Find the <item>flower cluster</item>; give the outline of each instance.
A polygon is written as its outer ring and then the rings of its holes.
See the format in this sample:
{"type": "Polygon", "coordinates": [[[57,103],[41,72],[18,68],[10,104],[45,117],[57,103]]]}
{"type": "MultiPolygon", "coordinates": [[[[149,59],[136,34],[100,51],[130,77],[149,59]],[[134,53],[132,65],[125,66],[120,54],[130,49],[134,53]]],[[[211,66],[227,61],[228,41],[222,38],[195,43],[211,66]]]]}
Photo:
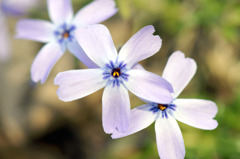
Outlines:
{"type": "Polygon", "coordinates": [[[162,77],[147,71],[137,63],[157,53],[161,47],[162,41],[158,35],[152,35],[155,31],[154,27],[150,25],[145,27],[140,30],[128,40],[118,53],[114,45],[111,35],[107,27],[101,24],[97,24],[113,16],[117,11],[114,0],[96,0],[83,8],[74,17],[71,0],[47,0],[49,15],[52,23],[44,20],[35,20],[27,19],[19,21],[16,29],[17,33],[16,38],[28,39],[46,43],[39,52],[32,65],[31,70],[32,81],[44,83],[54,65],[67,49],[87,66],[88,69],[71,70],[59,73],[54,80],[54,84],[59,86],[57,93],[60,100],[65,101],[71,101],[82,98],[104,88],[102,99],[102,123],[105,132],[111,134],[114,139],[126,136],[139,131],[145,128],[155,121],[155,127],[157,144],[159,156],[164,159],[182,159],[185,155],[184,141],[179,127],[176,120],[201,129],[211,130],[216,128],[218,124],[214,118],[217,112],[217,107],[215,103],[209,100],[191,99],[176,99],[190,81],[196,72],[197,66],[194,60],[190,58],[185,58],[184,54],[179,51],[175,52],[171,55],[163,72],[162,77]],[[131,110],[130,101],[128,91],[130,91],[142,100],[147,103],[131,110]]]}

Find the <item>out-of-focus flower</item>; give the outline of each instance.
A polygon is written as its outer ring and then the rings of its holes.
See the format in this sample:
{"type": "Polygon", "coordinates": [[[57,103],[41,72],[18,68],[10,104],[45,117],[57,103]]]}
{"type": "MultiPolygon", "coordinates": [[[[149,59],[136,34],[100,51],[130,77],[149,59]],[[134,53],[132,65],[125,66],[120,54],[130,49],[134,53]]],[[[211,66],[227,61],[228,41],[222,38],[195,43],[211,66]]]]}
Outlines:
{"type": "Polygon", "coordinates": [[[54,81],[56,85],[60,85],[57,94],[60,99],[64,101],[71,101],[88,95],[104,87],[105,87],[102,99],[102,112],[103,128],[106,133],[111,133],[116,129],[121,132],[128,130],[130,115],[130,104],[128,90],[140,97],[149,100],[159,103],[168,103],[172,101],[171,93],[173,90],[170,84],[165,80],[159,76],[144,70],[136,69],[135,66],[138,62],[151,56],[158,52],[161,46],[162,42],[159,36],[152,35],[155,31],[153,26],[147,26],[139,31],[123,46],[118,55],[109,31],[105,26],[98,24],[100,25],[94,25],[87,28],[83,28],[76,30],[76,38],[90,59],[97,64],[101,68],[66,71],[58,74],[54,81]]]}
{"type": "Polygon", "coordinates": [[[23,15],[30,10],[30,9],[38,4],[38,0],[2,0],[1,5],[1,10],[2,10],[4,14],[12,16],[19,16],[23,15]]]}
{"type": "Polygon", "coordinates": [[[145,128],[151,124],[155,121],[156,140],[157,142],[158,152],[161,159],[183,159],[185,155],[185,151],[183,138],[179,127],[175,119],[194,127],[202,129],[211,130],[216,128],[218,124],[216,120],[213,119],[217,112],[217,107],[215,103],[211,101],[207,100],[195,99],[176,99],[177,97],[182,91],[192,78],[196,71],[197,67],[195,61],[189,58],[185,58],[183,53],[178,51],[172,54],[168,61],[163,73],[163,78],[170,82],[174,90],[173,96],[174,98],[172,101],[166,104],[160,103],[145,101],[149,104],[142,105],[133,109],[131,112],[130,125],[128,130],[124,133],[117,131],[113,132],[112,138],[118,138],[126,136],[132,134],[141,130],[145,128]]]}
{"type": "Polygon", "coordinates": [[[73,17],[73,11],[71,3],[71,0],[47,0],[49,15],[53,23],[47,22],[49,21],[27,19],[19,21],[16,28],[17,33],[16,37],[19,38],[32,40],[47,43],[39,52],[32,64],[31,71],[31,76],[33,81],[36,82],[41,81],[42,85],[45,82],[51,70],[54,65],[63,54],[67,48],[74,55],[80,60],[88,67],[97,67],[86,55],[82,49],[76,41],[75,37],[74,32],[77,28],[84,27],[88,25],[99,23],[109,18],[114,15],[118,11],[115,7],[115,2],[112,0],[96,0],[89,4],[83,8],[73,17]]]}
{"type": "Polygon", "coordinates": [[[7,17],[5,16],[15,16],[13,17],[21,16],[27,13],[30,9],[36,5],[38,0],[2,0],[0,3],[0,27],[1,25],[0,34],[0,61],[5,61],[9,59],[10,55],[10,50],[11,52],[10,45],[10,38],[7,22],[7,17]]]}
{"type": "Polygon", "coordinates": [[[0,27],[1,25],[0,34],[0,61],[4,61],[3,62],[9,59],[10,55],[10,47],[9,34],[8,27],[7,23],[6,18],[2,11],[0,9],[0,27]]]}

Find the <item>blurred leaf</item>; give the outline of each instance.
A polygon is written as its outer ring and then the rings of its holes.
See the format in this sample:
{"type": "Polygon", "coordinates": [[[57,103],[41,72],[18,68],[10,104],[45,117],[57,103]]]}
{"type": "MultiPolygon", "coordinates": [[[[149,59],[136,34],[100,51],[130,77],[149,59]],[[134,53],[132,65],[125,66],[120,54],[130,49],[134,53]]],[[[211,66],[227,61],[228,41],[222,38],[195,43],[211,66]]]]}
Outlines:
{"type": "Polygon", "coordinates": [[[130,19],[132,15],[131,2],[131,0],[116,0],[117,6],[119,8],[119,12],[122,17],[126,20],[130,19]]]}

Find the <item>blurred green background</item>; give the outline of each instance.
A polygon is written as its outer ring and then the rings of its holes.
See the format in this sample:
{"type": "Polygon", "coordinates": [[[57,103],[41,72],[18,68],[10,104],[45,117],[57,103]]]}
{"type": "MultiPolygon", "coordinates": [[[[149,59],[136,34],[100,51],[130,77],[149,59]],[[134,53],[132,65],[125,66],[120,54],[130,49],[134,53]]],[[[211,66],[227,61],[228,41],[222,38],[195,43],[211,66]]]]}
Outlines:
{"type": "MultiPolygon", "coordinates": [[[[216,101],[219,110],[216,119],[220,125],[214,131],[205,131],[179,123],[184,139],[186,150],[186,159],[240,159],[240,49],[240,0],[117,0],[118,14],[103,23],[108,27],[112,35],[116,47],[122,46],[133,34],[146,25],[154,25],[156,32],[163,40],[162,48],[157,54],[141,62],[146,69],[155,73],[161,75],[168,58],[174,51],[181,50],[187,56],[195,59],[198,65],[198,71],[190,83],[182,93],[179,98],[198,98],[216,101]]],[[[31,41],[14,39],[15,28],[16,22],[20,19],[9,17],[8,22],[11,35],[12,50],[10,61],[0,64],[0,159],[155,159],[159,158],[156,146],[154,124],[146,129],[133,135],[123,138],[114,140],[103,131],[101,120],[101,104],[102,90],[82,99],[66,103],[59,100],[56,94],[57,86],[53,86],[53,80],[58,72],[85,67],[74,57],[70,53],[66,53],[54,67],[48,79],[44,85],[32,83],[30,79],[30,68],[32,61],[43,44],[31,41]]],[[[36,7],[27,15],[21,18],[49,19],[46,6],[46,2],[42,0],[40,5],[36,7]]],[[[75,12],[91,1],[87,0],[72,0],[75,12]]],[[[132,107],[138,106],[143,103],[130,93],[132,107]]]]}

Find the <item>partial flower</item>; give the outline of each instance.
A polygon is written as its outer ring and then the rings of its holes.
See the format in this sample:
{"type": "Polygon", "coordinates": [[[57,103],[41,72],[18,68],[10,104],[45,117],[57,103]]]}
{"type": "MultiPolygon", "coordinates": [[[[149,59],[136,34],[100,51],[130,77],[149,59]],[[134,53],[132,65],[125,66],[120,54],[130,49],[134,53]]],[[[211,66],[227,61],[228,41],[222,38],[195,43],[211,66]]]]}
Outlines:
{"type": "Polygon", "coordinates": [[[166,104],[172,101],[171,93],[173,90],[170,84],[165,80],[159,76],[144,70],[140,70],[141,67],[136,66],[138,62],[157,53],[161,47],[162,41],[159,36],[152,35],[155,31],[153,26],[146,26],[139,31],[123,46],[118,54],[113,42],[109,30],[104,26],[99,24],[76,30],[76,34],[75,37],[91,60],[99,66],[99,68],[91,69],[73,70],[60,73],[55,78],[55,84],[60,86],[57,92],[59,99],[65,101],[72,101],[86,96],[104,87],[105,87],[102,99],[102,118],[104,131],[107,133],[111,133],[116,129],[120,132],[124,132],[128,129],[130,117],[130,104],[128,90],[134,94],[144,99],[153,101],[157,103],[164,103],[166,104]]]}
{"type": "Polygon", "coordinates": [[[6,15],[15,16],[21,16],[25,14],[31,9],[38,4],[39,0],[2,0],[1,4],[0,2],[2,12],[6,15]]]}
{"type": "Polygon", "coordinates": [[[39,52],[32,64],[31,69],[31,76],[33,81],[36,82],[41,81],[42,85],[45,82],[52,68],[59,59],[67,49],[88,67],[93,68],[98,66],[90,60],[84,52],[81,47],[77,42],[75,38],[75,31],[77,28],[86,27],[86,26],[99,23],[109,18],[114,15],[118,11],[115,7],[115,2],[112,0],[96,0],[84,7],[76,13],[75,18],[73,15],[73,11],[72,7],[71,0],[47,0],[48,9],[50,18],[52,22],[41,20],[25,19],[18,22],[16,29],[17,33],[16,38],[27,39],[47,43],[39,52]]]}
{"type": "Polygon", "coordinates": [[[0,3],[0,27],[1,25],[0,34],[0,61],[4,61],[3,62],[7,61],[10,57],[11,48],[10,45],[10,38],[7,21],[7,16],[12,17],[10,16],[18,17],[23,15],[27,13],[30,9],[36,5],[38,0],[2,0],[0,3]]]}
{"type": "Polygon", "coordinates": [[[137,107],[131,110],[131,114],[130,123],[129,129],[123,133],[115,130],[112,136],[114,139],[130,135],[139,131],[147,127],[155,121],[156,143],[157,141],[158,152],[161,159],[183,159],[185,155],[185,151],[183,138],[179,127],[176,120],[187,124],[194,127],[207,130],[211,130],[216,128],[218,124],[216,120],[213,119],[218,111],[216,104],[212,101],[199,99],[177,99],[177,97],[182,91],[192,78],[196,71],[197,66],[194,60],[190,58],[185,58],[183,53],[177,51],[171,55],[164,70],[163,74],[163,78],[170,82],[174,90],[173,95],[173,100],[168,103],[157,102],[153,101],[148,101],[144,100],[147,104],[137,107]]]}
{"type": "Polygon", "coordinates": [[[0,34],[0,61],[2,61],[3,62],[8,60],[10,56],[10,43],[9,32],[7,23],[5,15],[0,11],[0,27],[1,25],[0,34]]]}

